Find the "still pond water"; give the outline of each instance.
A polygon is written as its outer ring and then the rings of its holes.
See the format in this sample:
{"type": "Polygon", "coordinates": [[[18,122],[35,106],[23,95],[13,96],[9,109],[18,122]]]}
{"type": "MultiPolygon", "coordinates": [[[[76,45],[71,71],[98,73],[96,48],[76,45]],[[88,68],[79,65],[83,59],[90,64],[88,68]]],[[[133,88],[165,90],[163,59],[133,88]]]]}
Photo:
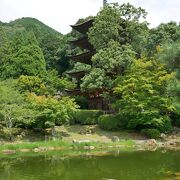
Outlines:
{"type": "Polygon", "coordinates": [[[173,179],[180,180],[180,151],[157,151],[153,152],[149,151],[139,152],[113,152],[109,154],[105,155],[100,154],[95,156],[80,155],[76,156],[66,156],[59,153],[61,152],[53,152],[53,154],[30,155],[18,156],[0,157],[0,180],[110,180],[108,179],[115,180],[169,180],[173,179]]]}

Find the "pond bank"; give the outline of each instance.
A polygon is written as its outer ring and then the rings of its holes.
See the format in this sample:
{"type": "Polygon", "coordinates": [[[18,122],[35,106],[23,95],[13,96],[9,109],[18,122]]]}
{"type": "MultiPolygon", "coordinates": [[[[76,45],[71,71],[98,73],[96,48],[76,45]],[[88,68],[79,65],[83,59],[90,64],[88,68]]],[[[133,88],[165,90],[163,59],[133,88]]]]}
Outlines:
{"type": "Polygon", "coordinates": [[[101,149],[105,149],[109,148],[110,149],[115,148],[130,149],[134,147],[134,141],[130,140],[123,140],[119,142],[109,143],[104,143],[89,141],[86,140],[74,142],[70,142],[59,140],[54,140],[56,141],[38,142],[26,143],[22,142],[16,143],[9,143],[1,144],[0,149],[0,153],[7,154],[13,154],[19,152],[25,152],[23,153],[30,152],[36,152],[34,153],[41,152],[51,151],[68,150],[88,150],[101,149]]]}
{"type": "Polygon", "coordinates": [[[70,142],[60,141],[53,141],[43,142],[23,143],[24,142],[12,144],[14,143],[1,144],[0,150],[0,154],[4,154],[9,155],[19,153],[37,153],[51,151],[66,151],[70,150],[74,151],[79,150],[92,151],[96,150],[97,151],[102,151],[107,150],[105,151],[114,150],[121,150],[125,151],[129,150],[134,151],[145,150],[149,150],[153,151],[161,148],[161,149],[170,150],[180,150],[180,139],[176,139],[165,141],[157,141],[153,139],[148,139],[150,140],[122,140],[118,142],[106,143],[95,142],[85,141],[80,141],[69,143],[70,142]]]}
{"type": "Polygon", "coordinates": [[[33,138],[38,136],[29,132],[22,132],[27,135],[22,139],[18,139],[13,142],[0,142],[0,154],[6,154],[27,153],[32,152],[34,153],[51,151],[72,150],[91,150],[89,151],[98,150],[109,150],[113,149],[124,150],[155,150],[159,148],[180,150],[180,132],[172,133],[174,134],[168,135],[162,134],[162,137],[158,140],[152,139],[148,139],[140,134],[135,132],[129,131],[124,131],[110,132],[104,131],[100,129],[96,126],[63,126],[59,127],[56,127],[56,135],[53,139],[51,136],[44,135],[46,136],[41,135],[39,139],[33,138]]]}

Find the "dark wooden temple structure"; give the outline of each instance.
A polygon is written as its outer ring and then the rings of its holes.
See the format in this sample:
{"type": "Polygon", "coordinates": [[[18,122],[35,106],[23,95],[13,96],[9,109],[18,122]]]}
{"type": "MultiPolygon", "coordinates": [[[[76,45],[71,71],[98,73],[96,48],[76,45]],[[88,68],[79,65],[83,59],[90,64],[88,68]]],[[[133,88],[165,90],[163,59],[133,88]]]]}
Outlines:
{"type": "MultiPolygon", "coordinates": [[[[71,41],[70,42],[72,45],[77,47],[77,46],[85,50],[87,50],[81,54],[70,56],[70,60],[76,62],[84,63],[90,65],[92,65],[91,57],[92,59],[92,57],[95,53],[96,52],[92,45],[89,43],[87,33],[90,27],[92,27],[94,19],[93,21],[93,18],[82,23],[74,25],[71,25],[71,27],[77,31],[82,34],[82,37],[79,39],[71,41]]],[[[81,91],[80,87],[81,79],[85,76],[85,72],[83,71],[80,71],[76,72],[71,72],[67,73],[68,75],[77,80],[77,89],[70,90],[66,90],[69,95],[76,96],[83,96],[87,98],[88,102],[88,109],[98,109],[108,111],[110,110],[108,103],[106,102],[102,96],[101,96],[104,90],[103,89],[89,90],[85,91],[81,91]]]]}

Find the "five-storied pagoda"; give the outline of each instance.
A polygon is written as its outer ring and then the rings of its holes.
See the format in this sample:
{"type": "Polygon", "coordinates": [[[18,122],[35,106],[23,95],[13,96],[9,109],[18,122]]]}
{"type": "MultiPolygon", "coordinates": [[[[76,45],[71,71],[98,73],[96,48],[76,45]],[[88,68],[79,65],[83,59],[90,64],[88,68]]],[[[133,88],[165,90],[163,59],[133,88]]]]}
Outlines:
{"type": "MultiPolygon", "coordinates": [[[[95,50],[88,40],[87,32],[88,32],[90,27],[92,27],[94,19],[90,19],[86,21],[85,22],[73,25],[71,25],[72,28],[82,34],[82,37],[76,40],[70,41],[71,44],[75,46],[85,50],[86,51],[81,54],[79,54],[74,56],[70,56],[70,60],[75,61],[73,62],[78,62],[90,65],[92,65],[91,57],[97,52],[95,50]]],[[[72,78],[76,78],[77,82],[77,88],[72,90],[68,90],[67,92],[71,95],[77,96],[75,95],[77,95],[86,97],[88,101],[88,109],[98,109],[108,111],[110,110],[107,101],[104,100],[101,95],[103,91],[103,89],[88,90],[82,92],[80,88],[80,84],[81,80],[85,75],[85,72],[83,71],[80,71],[76,72],[69,72],[68,75],[70,75],[72,78]]],[[[107,2],[107,0],[103,0],[103,6],[105,6],[107,2]]]]}

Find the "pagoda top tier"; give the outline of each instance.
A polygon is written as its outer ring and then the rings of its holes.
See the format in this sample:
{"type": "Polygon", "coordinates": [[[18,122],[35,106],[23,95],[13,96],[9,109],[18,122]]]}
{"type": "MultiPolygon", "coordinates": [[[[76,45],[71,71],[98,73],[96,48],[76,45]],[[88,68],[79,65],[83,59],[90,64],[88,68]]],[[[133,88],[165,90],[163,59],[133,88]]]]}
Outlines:
{"type": "Polygon", "coordinates": [[[86,34],[88,31],[90,27],[92,27],[94,21],[95,20],[91,19],[86,21],[85,22],[73,25],[71,25],[72,28],[79,32],[83,34],[86,34]]]}

